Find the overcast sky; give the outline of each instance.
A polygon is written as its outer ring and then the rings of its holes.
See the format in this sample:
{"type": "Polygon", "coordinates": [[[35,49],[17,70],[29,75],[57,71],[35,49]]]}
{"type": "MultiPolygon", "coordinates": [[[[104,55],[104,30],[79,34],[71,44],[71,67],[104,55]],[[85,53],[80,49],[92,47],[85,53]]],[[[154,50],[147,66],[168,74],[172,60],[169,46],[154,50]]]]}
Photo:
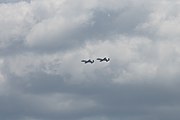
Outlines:
{"type": "Polygon", "coordinates": [[[180,120],[180,40],[180,0],[0,0],[0,119],[5,120],[180,120]],[[110,63],[96,61],[96,57],[110,57],[110,63]],[[90,59],[95,59],[95,64],[87,64],[81,63],[81,59],[90,59]]]}

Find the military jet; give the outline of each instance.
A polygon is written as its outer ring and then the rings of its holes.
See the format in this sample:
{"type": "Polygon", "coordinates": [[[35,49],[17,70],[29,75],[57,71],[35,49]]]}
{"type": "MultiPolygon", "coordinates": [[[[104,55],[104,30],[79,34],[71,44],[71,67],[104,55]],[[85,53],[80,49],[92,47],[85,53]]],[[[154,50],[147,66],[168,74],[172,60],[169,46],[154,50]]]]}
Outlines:
{"type": "Polygon", "coordinates": [[[90,64],[94,63],[94,60],[89,60],[91,59],[87,60],[81,60],[82,63],[83,61],[86,65],[86,63],[92,63],[90,64]]]}
{"type": "Polygon", "coordinates": [[[110,60],[110,58],[105,58],[107,57],[103,58],[98,58],[96,59],[100,61],[100,62],[104,61],[109,62],[110,60]]]}

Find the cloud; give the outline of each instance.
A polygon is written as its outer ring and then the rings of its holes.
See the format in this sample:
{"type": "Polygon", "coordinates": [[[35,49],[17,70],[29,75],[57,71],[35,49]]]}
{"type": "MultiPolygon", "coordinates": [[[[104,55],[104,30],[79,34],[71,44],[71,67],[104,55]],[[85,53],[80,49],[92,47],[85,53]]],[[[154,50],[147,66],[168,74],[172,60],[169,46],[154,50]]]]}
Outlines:
{"type": "MultiPolygon", "coordinates": [[[[39,13],[39,9],[35,12],[39,14],[35,16],[41,16],[42,14],[46,14],[50,13],[51,17],[50,15],[48,19],[41,19],[43,21],[33,26],[32,30],[30,32],[27,36],[27,45],[37,49],[50,50],[48,49],[55,50],[59,49],[62,50],[72,48],[82,45],[85,41],[89,40],[98,39],[102,39],[106,38],[115,34],[124,34],[132,32],[136,26],[138,24],[144,20],[148,9],[141,11],[137,6],[132,3],[129,7],[127,3],[125,4],[116,5],[115,6],[116,2],[114,0],[110,5],[107,0],[103,4],[100,2],[95,0],[89,3],[78,1],[80,3],[69,3],[69,1],[63,2],[60,6],[59,4],[55,4],[51,7],[51,11],[47,11],[47,13],[39,13]],[[135,14],[141,13],[141,16],[135,18],[135,14]],[[114,4],[116,9],[111,8],[114,4]],[[134,21],[130,21],[130,19],[134,19],[134,21]],[[57,8],[57,5],[62,7],[57,8]],[[83,4],[80,6],[78,5],[83,4]]],[[[41,6],[42,8],[46,8],[47,6],[41,6]]]]}
{"type": "Polygon", "coordinates": [[[142,25],[143,31],[150,32],[152,34],[162,38],[163,39],[176,39],[179,37],[179,33],[178,30],[180,28],[176,26],[179,26],[178,20],[179,22],[179,17],[178,13],[179,9],[178,7],[179,3],[178,1],[173,2],[169,1],[159,1],[161,2],[156,2],[156,5],[152,8],[152,12],[153,13],[149,14],[149,20],[142,25]]]}
{"type": "Polygon", "coordinates": [[[26,2],[30,2],[32,0],[0,0],[0,3],[5,3],[3,4],[11,3],[15,3],[25,1],[26,2]]]}
{"type": "Polygon", "coordinates": [[[150,120],[155,119],[160,120],[179,119],[179,107],[180,103],[179,90],[179,77],[180,53],[178,37],[179,37],[179,21],[178,8],[179,2],[166,0],[148,2],[144,0],[139,1],[127,0],[118,1],[114,0],[110,1],[106,0],[101,1],[97,0],[85,1],[80,0],[74,1],[67,0],[21,1],[0,1],[0,26],[0,61],[0,115],[2,119],[29,120],[88,120],[92,119],[97,120],[137,120],[150,120]],[[110,62],[97,62],[96,57],[111,57],[110,62]],[[84,64],[80,62],[83,59],[90,59],[95,59],[95,64],[84,64]]]}

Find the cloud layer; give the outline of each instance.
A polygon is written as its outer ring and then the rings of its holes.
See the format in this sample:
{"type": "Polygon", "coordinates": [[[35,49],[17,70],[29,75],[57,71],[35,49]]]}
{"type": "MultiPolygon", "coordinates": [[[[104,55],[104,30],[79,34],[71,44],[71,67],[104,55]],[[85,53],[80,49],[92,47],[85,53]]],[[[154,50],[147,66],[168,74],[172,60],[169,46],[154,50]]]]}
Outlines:
{"type": "Polygon", "coordinates": [[[0,0],[0,93],[0,115],[2,119],[7,120],[73,120],[145,120],[167,120],[171,119],[175,120],[179,120],[180,100],[179,92],[180,64],[180,43],[178,39],[180,34],[179,14],[180,10],[178,1],[163,0],[159,1],[133,0],[105,0],[101,1],[97,0],[78,0],[74,1],[68,0],[6,0],[0,0]],[[96,60],[94,64],[84,64],[80,62],[83,59],[94,59],[107,56],[112,60],[108,63],[100,63],[96,60]]]}

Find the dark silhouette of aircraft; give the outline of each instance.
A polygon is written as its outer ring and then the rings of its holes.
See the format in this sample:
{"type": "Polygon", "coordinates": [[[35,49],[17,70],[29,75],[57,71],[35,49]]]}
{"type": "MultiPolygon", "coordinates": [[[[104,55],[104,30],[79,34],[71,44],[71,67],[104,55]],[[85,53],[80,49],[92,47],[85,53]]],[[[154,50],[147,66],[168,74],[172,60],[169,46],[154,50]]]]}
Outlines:
{"type": "Polygon", "coordinates": [[[87,60],[81,60],[82,63],[83,61],[86,65],[86,63],[92,63],[90,64],[94,63],[94,60],[89,60],[91,59],[87,60]]]}
{"type": "Polygon", "coordinates": [[[107,57],[103,58],[98,58],[96,59],[100,61],[100,62],[104,61],[109,62],[110,60],[110,58],[105,58],[107,57]]]}

